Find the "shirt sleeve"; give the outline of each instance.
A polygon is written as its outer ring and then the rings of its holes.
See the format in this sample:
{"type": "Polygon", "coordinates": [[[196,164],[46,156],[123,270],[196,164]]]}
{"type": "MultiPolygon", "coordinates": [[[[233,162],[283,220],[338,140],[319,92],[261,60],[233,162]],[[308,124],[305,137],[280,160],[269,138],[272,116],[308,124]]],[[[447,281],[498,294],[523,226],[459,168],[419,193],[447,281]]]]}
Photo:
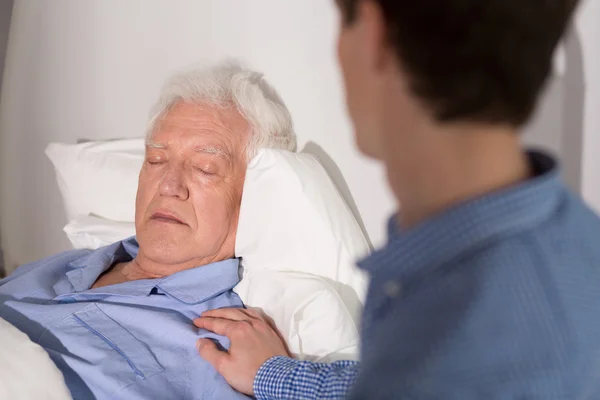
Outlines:
{"type": "Polygon", "coordinates": [[[43,265],[39,262],[34,262],[29,264],[28,264],[17,267],[11,274],[1,279],[0,280],[0,287],[7,283],[8,283],[17,278],[24,275],[29,272],[43,265]]]}
{"type": "Polygon", "coordinates": [[[339,361],[331,364],[315,363],[307,361],[300,361],[285,357],[273,357],[263,364],[259,370],[254,381],[254,393],[257,400],[301,400],[323,399],[327,400],[344,399],[354,382],[359,369],[359,363],[354,361],[339,361]]]}
{"type": "Polygon", "coordinates": [[[41,267],[45,268],[52,264],[52,265],[57,264],[63,266],[67,266],[68,262],[76,259],[92,251],[84,249],[79,249],[77,250],[71,250],[56,254],[47,258],[19,266],[8,276],[0,279],[0,287],[28,273],[41,267]]]}

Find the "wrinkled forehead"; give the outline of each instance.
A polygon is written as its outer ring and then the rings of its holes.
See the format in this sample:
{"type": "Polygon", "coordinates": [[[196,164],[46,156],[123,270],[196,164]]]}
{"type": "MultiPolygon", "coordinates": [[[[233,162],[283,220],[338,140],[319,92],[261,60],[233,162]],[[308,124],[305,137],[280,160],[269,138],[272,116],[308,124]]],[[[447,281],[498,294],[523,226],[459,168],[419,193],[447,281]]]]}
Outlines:
{"type": "Polygon", "coordinates": [[[244,155],[248,144],[250,127],[245,118],[233,107],[219,107],[202,104],[195,104],[180,102],[171,107],[157,122],[147,142],[147,148],[158,148],[201,151],[230,158],[236,158],[244,155]]]}

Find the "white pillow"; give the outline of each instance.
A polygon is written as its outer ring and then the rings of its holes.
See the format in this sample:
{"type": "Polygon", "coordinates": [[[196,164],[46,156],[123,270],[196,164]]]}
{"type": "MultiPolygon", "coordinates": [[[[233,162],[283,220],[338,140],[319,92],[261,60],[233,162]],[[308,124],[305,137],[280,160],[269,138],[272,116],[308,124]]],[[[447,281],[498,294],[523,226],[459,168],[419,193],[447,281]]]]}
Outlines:
{"type": "Polygon", "coordinates": [[[238,226],[235,251],[246,271],[251,270],[293,271],[315,275],[330,280],[339,292],[354,317],[357,321],[366,292],[366,277],[355,265],[356,259],[366,255],[371,250],[354,216],[324,169],[314,156],[273,149],[262,149],[249,165],[247,170],[238,226]]]}
{"type": "Polygon", "coordinates": [[[63,229],[72,245],[75,249],[96,249],[130,237],[135,235],[135,224],[132,222],[121,222],[113,221],[90,215],[88,216],[80,216],[68,223],[63,229]]]}
{"type": "Polygon", "coordinates": [[[30,340],[28,336],[0,317],[0,399],[23,400],[37,399],[44,400],[65,400],[72,398],[66,385],[62,374],[52,361],[44,349],[30,340]]]}
{"type": "Polygon", "coordinates": [[[81,216],[86,216],[92,214],[111,220],[129,222],[134,221],[135,202],[139,172],[143,163],[145,147],[144,139],[132,139],[111,141],[90,142],[74,145],[51,143],[46,150],[47,155],[55,167],[58,184],[63,198],[66,214],[69,221],[81,216]]]}
{"type": "Polygon", "coordinates": [[[243,278],[234,290],[246,304],[260,308],[273,319],[286,341],[291,352],[297,359],[321,362],[331,362],[358,358],[359,334],[355,321],[335,288],[322,278],[312,275],[294,272],[282,272],[256,269],[244,271],[243,278]]]}

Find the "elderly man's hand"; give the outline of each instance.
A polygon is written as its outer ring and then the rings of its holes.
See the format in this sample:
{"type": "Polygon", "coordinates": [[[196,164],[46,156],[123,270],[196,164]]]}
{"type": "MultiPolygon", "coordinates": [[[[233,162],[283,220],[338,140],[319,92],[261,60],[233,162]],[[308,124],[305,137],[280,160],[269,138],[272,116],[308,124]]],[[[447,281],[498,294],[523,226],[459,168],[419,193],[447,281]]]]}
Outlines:
{"type": "Polygon", "coordinates": [[[272,357],[277,356],[290,356],[286,344],[275,327],[273,321],[262,312],[256,309],[239,309],[229,308],[209,311],[202,314],[201,318],[194,320],[194,324],[198,327],[206,329],[229,338],[231,343],[228,352],[220,351],[210,339],[201,339],[197,342],[200,355],[210,363],[225,379],[233,388],[247,395],[253,395],[253,385],[255,377],[262,364],[272,357]]]}

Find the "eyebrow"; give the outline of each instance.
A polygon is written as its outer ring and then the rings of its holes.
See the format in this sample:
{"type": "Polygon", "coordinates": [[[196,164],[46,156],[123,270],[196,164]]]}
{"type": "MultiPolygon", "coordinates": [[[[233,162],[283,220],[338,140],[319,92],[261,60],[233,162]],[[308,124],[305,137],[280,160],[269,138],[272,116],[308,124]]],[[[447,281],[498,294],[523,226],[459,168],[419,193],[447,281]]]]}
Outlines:
{"type": "MultiPolygon", "coordinates": [[[[213,146],[201,146],[194,149],[197,153],[203,153],[213,155],[218,155],[223,157],[227,159],[231,159],[229,153],[219,147],[213,146]]],[[[156,149],[166,149],[167,147],[166,145],[155,142],[151,140],[147,140],[145,145],[149,148],[156,149]]]]}
{"type": "Polygon", "coordinates": [[[156,149],[165,149],[166,147],[165,145],[157,143],[151,140],[147,140],[146,143],[146,147],[156,149]]]}
{"type": "Polygon", "coordinates": [[[231,158],[230,157],[229,153],[222,149],[223,148],[212,146],[203,146],[195,149],[196,152],[204,153],[214,155],[219,155],[227,159],[231,158]]]}

